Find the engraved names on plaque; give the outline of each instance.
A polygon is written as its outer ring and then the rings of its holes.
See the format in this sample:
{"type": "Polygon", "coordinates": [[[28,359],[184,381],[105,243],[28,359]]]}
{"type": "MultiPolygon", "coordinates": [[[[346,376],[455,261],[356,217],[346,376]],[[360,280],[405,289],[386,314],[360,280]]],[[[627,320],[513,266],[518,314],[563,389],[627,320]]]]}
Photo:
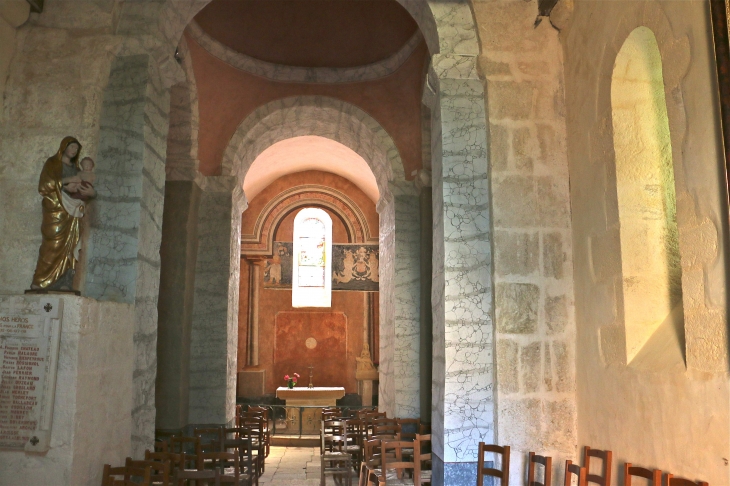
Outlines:
{"type": "Polygon", "coordinates": [[[43,452],[49,448],[62,312],[62,300],[52,297],[29,297],[9,296],[0,298],[0,448],[43,452]]]}

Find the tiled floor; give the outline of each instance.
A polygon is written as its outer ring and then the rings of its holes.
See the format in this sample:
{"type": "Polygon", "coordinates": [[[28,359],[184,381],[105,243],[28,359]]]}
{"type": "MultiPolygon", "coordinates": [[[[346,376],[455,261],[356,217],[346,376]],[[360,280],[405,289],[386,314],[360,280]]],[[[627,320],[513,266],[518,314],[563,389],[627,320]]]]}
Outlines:
{"type": "MultiPolygon", "coordinates": [[[[320,484],[320,459],[319,448],[303,447],[272,447],[266,462],[265,472],[259,480],[260,484],[264,486],[315,486],[320,484]]],[[[327,485],[335,485],[333,477],[326,477],[327,485]]],[[[353,486],[357,484],[357,478],[353,471],[353,486]]]]}

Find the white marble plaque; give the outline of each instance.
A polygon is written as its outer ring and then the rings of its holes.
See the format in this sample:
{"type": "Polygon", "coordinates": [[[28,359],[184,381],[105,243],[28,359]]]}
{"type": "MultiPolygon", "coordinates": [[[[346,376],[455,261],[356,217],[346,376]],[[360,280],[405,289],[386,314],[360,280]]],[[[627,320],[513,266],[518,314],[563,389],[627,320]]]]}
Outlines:
{"type": "Polygon", "coordinates": [[[0,448],[41,452],[48,450],[49,446],[61,326],[62,302],[59,298],[49,297],[16,296],[0,299],[0,362],[2,366],[0,376],[0,448]]]}

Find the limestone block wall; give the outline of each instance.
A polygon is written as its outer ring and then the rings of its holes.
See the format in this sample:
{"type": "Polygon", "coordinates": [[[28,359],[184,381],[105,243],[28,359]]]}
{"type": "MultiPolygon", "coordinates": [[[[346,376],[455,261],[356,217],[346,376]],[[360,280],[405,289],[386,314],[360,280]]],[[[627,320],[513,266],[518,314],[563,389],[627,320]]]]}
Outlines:
{"type": "Polygon", "coordinates": [[[99,484],[104,463],[122,464],[126,456],[132,453],[132,429],[134,346],[132,338],[135,318],[133,305],[96,301],[92,299],[72,296],[63,296],[63,318],[50,449],[46,454],[28,454],[24,452],[0,451],[0,483],[18,485],[52,484],[57,485],[99,484]]]}
{"type": "MultiPolygon", "coordinates": [[[[30,11],[30,4],[25,0],[2,0],[0,3],[0,101],[4,94],[10,63],[15,52],[15,41],[16,29],[25,22],[27,21],[30,11]]],[[[0,116],[2,116],[4,104],[0,102],[0,116]]]]}
{"type": "MultiPolygon", "coordinates": [[[[717,484],[730,484],[726,460],[730,442],[728,434],[729,414],[726,269],[727,225],[726,190],[723,173],[715,70],[707,4],[696,2],[623,1],[611,2],[577,1],[569,26],[561,35],[564,45],[569,168],[571,184],[577,338],[578,444],[614,450],[616,485],[620,477],[617,466],[626,461],[717,484]],[[684,311],[684,362],[677,367],[643,369],[626,363],[619,223],[611,112],[611,79],[617,55],[629,34],[639,26],[650,28],[656,38],[661,57],[675,179],[684,311]]],[[[674,350],[659,347],[659,355],[674,350]]]]}
{"type": "MultiPolygon", "coordinates": [[[[15,42],[15,55],[9,68],[0,123],[0,200],[5,208],[13,209],[0,212],[0,244],[3,249],[3,257],[0,261],[0,292],[17,293],[30,287],[40,244],[41,199],[37,192],[38,177],[47,158],[55,154],[63,137],[71,134],[79,139],[83,146],[82,155],[96,157],[97,151],[101,94],[108,80],[110,61],[107,50],[113,42],[97,32],[82,35],[58,26],[50,13],[36,16],[17,30],[15,42]]],[[[103,19],[99,18],[98,25],[103,26],[103,19]]],[[[98,160],[100,167],[107,162],[98,160]]]]}
{"type": "Polygon", "coordinates": [[[244,202],[242,188],[236,177],[220,176],[202,179],[198,226],[198,249],[195,276],[194,305],[192,319],[190,358],[189,413],[188,424],[220,424],[229,422],[234,416],[235,404],[238,328],[238,314],[240,263],[241,216],[244,202]]]}
{"type": "Polygon", "coordinates": [[[546,18],[536,29],[537,3],[516,0],[503,2],[474,2],[475,16],[479,27],[481,47],[480,68],[485,77],[489,119],[493,228],[498,410],[496,441],[512,447],[511,480],[519,483],[522,479],[527,454],[530,450],[552,456],[555,466],[576,457],[577,435],[575,373],[575,332],[570,204],[561,49],[557,32],[546,18]]]}

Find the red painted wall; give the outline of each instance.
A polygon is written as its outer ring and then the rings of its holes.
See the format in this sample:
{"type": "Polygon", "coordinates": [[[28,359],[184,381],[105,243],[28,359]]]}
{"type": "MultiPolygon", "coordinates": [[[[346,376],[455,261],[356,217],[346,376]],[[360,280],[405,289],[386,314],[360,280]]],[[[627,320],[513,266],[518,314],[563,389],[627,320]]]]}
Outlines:
{"type": "MultiPolygon", "coordinates": [[[[363,328],[366,300],[364,292],[337,291],[332,293],[332,305],[330,309],[316,308],[295,309],[291,305],[291,290],[279,289],[265,289],[260,281],[259,316],[259,368],[266,369],[265,393],[274,393],[277,387],[284,386],[283,374],[300,373],[305,387],[308,382],[308,365],[314,365],[314,386],[344,386],[347,393],[357,393],[357,383],[355,379],[356,357],[360,355],[363,345],[363,328]],[[320,344],[313,350],[308,349],[304,343],[308,337],[314,337],[320,344]]],[[[374,203],[354,184],[336,175],[317,171],[308,171],[285,176],[276,180],[249,203],[248,209],[242,214],[243,233],[250,232],[265,203],[283,191],[299,185],[316,183],[336,189],[346,194],[359,206],[372,230],[377,236],[378,218],[374,203]]],[[[239,308],[239,341],[238,370],[244,369],[247,355],[246,336],[248,319],[249,269],[248,261],[244,258],[241,263],[241,276],[239,308]]],[[[281,223],[275,234],[275,241],[292,241],[293,220],[296,213],[291,213],[281,223]]],[[[345,227],[334,214],[329,213],[333,220],[333,242],[338,243],[349,243],[345,227]]],[[[373,316],[376,336],[378,323],[377,312],[373,316]]],[[[371,296],[377,302],[377,293],[371,296]]]]}

